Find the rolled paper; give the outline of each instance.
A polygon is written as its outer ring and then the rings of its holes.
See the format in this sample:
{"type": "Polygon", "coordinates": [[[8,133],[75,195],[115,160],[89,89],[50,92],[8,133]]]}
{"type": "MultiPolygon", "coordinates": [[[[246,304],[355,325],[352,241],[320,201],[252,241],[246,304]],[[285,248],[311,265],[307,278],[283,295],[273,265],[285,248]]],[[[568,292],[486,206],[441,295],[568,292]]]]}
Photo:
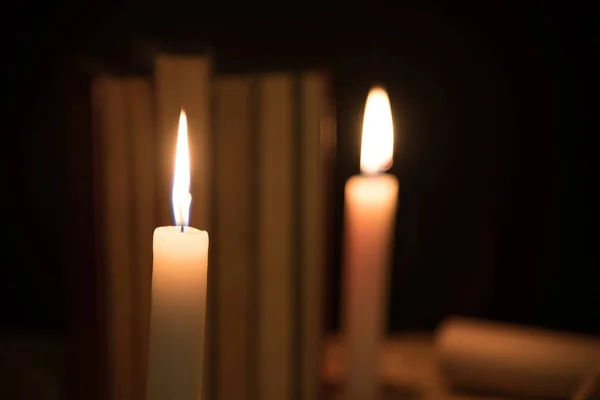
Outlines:
{"type": "Polygon", "coordinates": [[[600,360],[600,338],[500,323],[481,321],[457,317],[452,317],[441,324],[436,334],[435,347],[442,379],[449,388],[516,396],[534,396],[550,398],[570,398],[588,375],[595,370],[600,360]]]}

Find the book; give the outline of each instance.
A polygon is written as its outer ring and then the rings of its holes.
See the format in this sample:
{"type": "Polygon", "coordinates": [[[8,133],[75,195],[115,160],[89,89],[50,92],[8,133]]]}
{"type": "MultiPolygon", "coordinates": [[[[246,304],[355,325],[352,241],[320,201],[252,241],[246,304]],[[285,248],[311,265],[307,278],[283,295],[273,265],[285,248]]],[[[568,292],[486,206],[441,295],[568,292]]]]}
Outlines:
{"type": "Polygon", "coordinates": [[[109,75],[102,75],[95,78],[93,84],[93,94],[96,108],[99,160],[99,176],[98,183],[101,187],[101,201],[100,210],[103,222],[101,238],[101,250],[104,255],[107,297],[107,350],[109,377],[109,399],[122,400],[133,398],[132,388],[134,361],[132,356],[134,339],[132,322],[133,312],[132,290],[134,278],[133,264],[134,256],[132,238],[132,227],[130,220],[133,208],[131,192],[130,146],[127,128],[127,113],[125,107],[124,87],[120,79],[109,75]]]}
{"type": "Polygon", "coordinates": [[[114,76],[106,74],[95,77],[93,81],[94,114],[97,119],[96,130],[98,169],[96,179],[100,194],[99,212],[101,220],[99,236],[101,240],[100,252],[104,255],[104,266],[106,287],[108,376],[111,399],[144,399],[147,361],[152,261],[152,236],[156,223],[154,204],[154,196],[147,193],[153,193],[155,185],[155,139],[153,111],[154,97],[150,77],[122,75],[114,76]]]}
{"type": "Polygon", "coordinates": [[[251,282],[254,249],[253,244],[254,225],[252,195],[255,189],[253,183],[253,168],[254,164],[251,114],[253,110],[252,95],[254,84],[253,76],[239,74],[216,77],[214,93],[216,180],[216,199],[217,207],[215,231],[216,240],[213,246],[216,276],[216,313],[218,357],[215,367],[217,371],[216,391],[220,399],[233,399],[244,400],[250,398],[248,394],[250,385],[249,356],[249,334],[253,323],[250,310],[252,289],[251,282]]]}
{"type": "Polygon", "coordinates": [[[295,392],[293,380],[296,376],[294,354],[294,347],[297,331],[295,321],[296,279],[298,255],[295,243],[299,220],[295,218],[298,205],[295,164],[296,151],[294,93],[294,78],[292,74],[278,73],[259,78],[257,100],[258,104],[257,157],[258,222],[256,227],[258,240],[257,255],[258,319],[257,349],[258,357],[258,397],[265,400],[290,399],[295,392]]]}
{"type": "Polygon", "coordinates": [[[82,177],[71,171],[70,181],[87,188],[85,207],[88,222],[93,217],[95,229],[85,257],[95,264],[96,278],[85,277],[94,288],[94,294],[85,293],[95,306],[96,328],[101,332],[94,338],[96,387],[109,387],[102,399],[143,399],[146,390],[151,289],[152,231],[156,226],[172,224],[171,187],[179,113],[183,108],[187,113],[190,145],[192,206],[190,224],[211,233],[207,330],[202,395],[227,399],[256,399],[315,398],[320,391],[323,291],[327,242],[328,186],[332,163],[334,127],[328,75],[320,71],[289,71],[243,74],[219,74],[213,79],[211,59],[204,55],[157,52],[153,58],[154,75],[111,73],[98,68],[88,80],[88,127],[80,139],[72,132],[77,146],[87,146],[90,161],[78,156],[69,165],[86,161],[89,165],[82,177]]]}
{"type": "Polygon", "coordinates": [[[60,117],[69,138],[65,172],[70,192],[70,212],[66,221],[71,231],[68,268],[72,351],[71,374],[77,378],[69,388],[74,397],[144,399],[146,327],[149,309],[149,290],[152,252],[151,239],[155,223],[154,212],[147,214],[154,198],[143,194],[156,178],[152,175],[153,154],[148,154],[154,139],[153,119],[151,109],[153,97],[149,78],[145,75],[133,75],[96,58],[66,62],[59,74],[64,115],[60,117]]]}
{"type": "Polygon", "coordinates": [[[153,54],[154,74],[132,74],[125,68],[93,68],[90,81],[92,101],[92,157],[94,162],[92,183],[97,199],[92,206],[97,220],[95,232],[98,239],[95,245],[98,262],[98,272],[104,285],[101,289],[107,319],[103,327],[105,338],[98,346],[105,354],[106,385],[108,392],[103,398],[118,399],[144,399],[147,381],[152,265],[152,240],[154,228],[161,225],[172,225],[171,187],[179,112],[183,109],[187,110],[192,174],[191,190],[193,198],[190,224],[209,231],[211,197],[209,124],[209,82],[210,64],[204,56],[159,53],[153,54]]]}
{"type": "Polygon", "coordinates": [[[221,399],[247,398],[282,399],[297,396],[306,400],[319,396],[323,329],[323,281],[326,265],[328,198],[327,184],[331,175],[334,128],[328,75],[320,71],[291,72],[281,71],[246,74],[217,74],[215,86],[216,173],[217,201],[216,247],[217,317],[217,396],[221,399]]]}
{"type": "Polygon", "coordinates": [[[129,139],[129,147],[130,189],[132,197],[130,216],[132,249],[133,249],[131,292],[133,308],[132,319],[132,334],[134,339],[132,345],[133,371],[132,383],[134,392],[132,399],[145,399],[149,344],[149,332],[152,273],[153,232],[158,225],[157,220],[154,194],[156,183],[156,130],[154,115],[154,104],[155,100],[151,76],[130,76],[122,79],[125,112],[127,116],[127,135],[129,139]]]}
{"type": "Polygon", "coordinates": [[[310,71],[302,74],[300,78],[301,119],[300,158],[300,211],[301,215],[300,252],[300,285],[298,303],[300,323],[300,346],[297,352],[299,356],[300,398],[306,400],[319,398],[321,389],[320,377],[323,360],[325,274],[328,263],[328,250],[332,247],[330,227],[333,170],[335,158],[335,122],[329,75],[321,71],[310,71]]]}

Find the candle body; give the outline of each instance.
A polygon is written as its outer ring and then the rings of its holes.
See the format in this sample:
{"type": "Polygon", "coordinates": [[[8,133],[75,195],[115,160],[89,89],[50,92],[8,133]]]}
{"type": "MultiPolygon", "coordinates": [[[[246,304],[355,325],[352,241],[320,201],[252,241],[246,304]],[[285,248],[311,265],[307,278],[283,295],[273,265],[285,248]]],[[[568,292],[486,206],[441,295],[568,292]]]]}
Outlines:
{"type": "Polygon", "coordinates": [[[159,227],[154,231],[153,252],[152,297],[150,328],[150,342],[147,390],[146,399],[151,400],[197,400],[201,389],[201,384],[205,327],[208,249],[209,239],[207,232],[188,227],[182,233],[180,227],[159,227]]]}
{"type": "Polygon", "coordinates": [[[398,194],[398,182],[395,176],[387,174],[370,176],[354,176],[347,181],[345,189],[345,234],[344,271],[345,275],[344,300],[344,324],[346,351],[345,399],[378,399],[379,383],[379,345],[385,328],[386,302],[388,291],[387,281],[391,256],[393,232],[398,194]]]}

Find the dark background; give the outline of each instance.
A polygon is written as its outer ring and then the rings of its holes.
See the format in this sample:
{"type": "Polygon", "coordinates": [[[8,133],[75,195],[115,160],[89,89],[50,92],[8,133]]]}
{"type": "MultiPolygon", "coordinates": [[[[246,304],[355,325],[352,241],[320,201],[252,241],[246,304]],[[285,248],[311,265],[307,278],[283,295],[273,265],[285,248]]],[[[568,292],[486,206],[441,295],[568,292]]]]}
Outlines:
{"type": "Polygon", "coordinates": [[[592,116],[592,85],[598,46],[591,12],[571,2],[553,7],[530,2],[478,5],[452,2],[452,6],[402,4],[390,9],[370,1],[359,7],[318,7],[274,6],[217,9],[168,1],[157,5],[64,4],[20,3],[3,14],[2,130],[1,201],[3,235],[0,260],[0,328],[31,331],[64,330],[68,328],[66,274],[70,248],[66,222],[71,204],[63,167],[67,152],[67,135],[58,128],[61,109],[55,73],[65,55],[97,53],[113,59],[128,58],[129,43],[150,37],[185,42],[202,42],[212,47],[218,71],[269,68],[329,67],[334,71],[338,129],[338,158],[336,188],[336,235],[331,277],[330,328],[335,328],[340,264],[344,180],[358,171],[360,126],[366,95],[371,84],[381,81],[388,89],[395,119],[397,148],[392,172],[401,179],[390,325],[393,330],[432,328],[447,314],[456,313],[600,334],[600,272],[597,263],[594,190],[596,161],[592,139],[598,128],[592,116]]]}

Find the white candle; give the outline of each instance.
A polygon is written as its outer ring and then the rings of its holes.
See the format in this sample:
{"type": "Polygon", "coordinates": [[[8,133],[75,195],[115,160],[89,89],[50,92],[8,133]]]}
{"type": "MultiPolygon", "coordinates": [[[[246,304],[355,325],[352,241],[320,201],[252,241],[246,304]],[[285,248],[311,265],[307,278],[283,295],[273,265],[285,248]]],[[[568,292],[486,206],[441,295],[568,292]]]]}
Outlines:
{"type": "Polygon", "coordinates": [[[188,226],[191,197],[189,192],[190,176],[186,118],[183,110],[180,117],[177,145],[173,191],[173,210],[177,226],[158,227],[154,232],[153,253],[152,296],[148,377],[146,399],[151,400],[198,400],[201,387],[205,325],[207,278],[207,266],[209,238],[208,233],[188,226]]]}
{"type": "Polygon", "coordinates": [[[371,90],[367,99],[363,123],[361,151],[361,174],[350,178],[345,185],[345,236],[344,271],[345,275],[343,328],[345,332],[346,349],[345,400],[372,400],[379,397],[379,345],[385,329],[386,303],[388,291],[387,283],[398,194],[398,182],[396,177],[382,172],[391,167],[393,151],[393,123],[388,97],[385,90],[379,87],[371,90]]]}

